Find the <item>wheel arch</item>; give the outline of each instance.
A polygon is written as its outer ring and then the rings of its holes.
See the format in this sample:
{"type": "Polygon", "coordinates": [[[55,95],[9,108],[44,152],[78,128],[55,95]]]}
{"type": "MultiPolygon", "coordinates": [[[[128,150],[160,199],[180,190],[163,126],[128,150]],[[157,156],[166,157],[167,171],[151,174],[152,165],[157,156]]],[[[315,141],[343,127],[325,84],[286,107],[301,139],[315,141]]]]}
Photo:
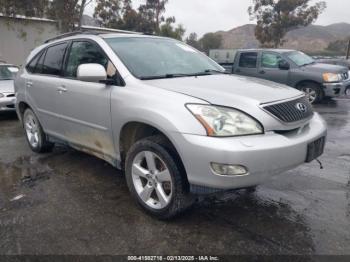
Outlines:
{"type": "Polygon", "coordinates": [[[122,169],[124,168],[125,158],[126,160],[126,155],[131,146],[135,143],[145,138],[154,136],[159,135],[164,137],[170,146],[171,152],[175,154],[175,158],[179,161],[181,170],[185,173],[185,177],[188,183],[187,173],[181,157],[174,143],[171,138],[167,135],[165,131],[160,128],[150,124],[144,122],[136,121],[130,121],[132,122],[125,123],[123,127],[121,128],[119,136],[119,148],[121,165],[122,169]]]}
{"type": "Polygon", "coordinates": [[[323,91],[323,87],[322,83],[319,82],[314,80],[302,80],[300,81],[295,84],[295,88],[299,89],[300,86],[304,84],[309,83],[315,84],[318,85],[323,91]]]}

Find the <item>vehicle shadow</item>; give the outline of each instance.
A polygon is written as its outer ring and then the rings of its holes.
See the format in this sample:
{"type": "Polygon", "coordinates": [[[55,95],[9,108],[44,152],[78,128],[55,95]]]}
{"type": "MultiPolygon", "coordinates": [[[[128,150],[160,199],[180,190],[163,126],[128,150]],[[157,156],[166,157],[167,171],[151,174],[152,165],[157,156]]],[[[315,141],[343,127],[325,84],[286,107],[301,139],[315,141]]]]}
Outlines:
{"type": "Polygon", "coordinates": [[[0,110],[0,121],[9,120],[18,120],[18,119],[17,115],[15,111],[9,111],[1,112],[0,110]]]}

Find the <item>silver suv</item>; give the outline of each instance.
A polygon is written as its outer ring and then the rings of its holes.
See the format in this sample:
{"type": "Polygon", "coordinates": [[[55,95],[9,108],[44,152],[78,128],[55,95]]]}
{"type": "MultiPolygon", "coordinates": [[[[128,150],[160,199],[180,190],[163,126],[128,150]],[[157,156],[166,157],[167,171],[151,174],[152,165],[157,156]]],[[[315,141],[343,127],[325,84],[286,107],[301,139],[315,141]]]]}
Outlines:
{"type": "Polygon", "coordinates": [[[50,151],[56,143],[64,143],[105,160],[117,168],[125,171],[126,181],[132,195],[145,211],[161,219],[170,218],[191,206],[198,194],[208,194],[230,189],[249,188],[265,182],[271,177],[316,159],[323,153],[326,135],[326,125],[320,116],[314,112],[304,94],[294,89],[267,81],[225,74],[224,69],[202,53],[183,43],[172,39],[142,35],[85,33],[67,37],[59,37],[34,50],[19,73],[15,83],[17,101],[15,107],[24,127],[29,145],[33,151],[40,153],[50,151]]]}

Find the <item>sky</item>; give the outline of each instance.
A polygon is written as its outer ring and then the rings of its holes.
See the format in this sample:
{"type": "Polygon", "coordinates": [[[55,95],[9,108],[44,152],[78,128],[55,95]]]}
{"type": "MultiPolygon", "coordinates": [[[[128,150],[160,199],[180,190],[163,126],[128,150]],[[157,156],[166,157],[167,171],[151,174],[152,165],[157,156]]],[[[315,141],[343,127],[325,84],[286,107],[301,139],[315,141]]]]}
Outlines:
{"type": "MultiPolygon", "coordinates": [[[[250,0],[170,0],[166,7],[166,11],[165,16],[175,16],[177,21],[175,22],[182,24],[186,29],[186,35],[192,32],[196,32],[200,36],[208,32],[215,32],[221,30],[226,31],[245,24],[254,22],[249,20],[247,10],[252,1],[250,0]]],[[[350,17],[349,13],[350,7],[350,0],[326,0],[327,8],[317,21],[316,24],[321,25],[328,25],[334,23],[345,22],[350,23],[350,17]]],[[[86,13],[92,16],[94,7],[94,2],[88,6],[86,13]]],[[[138,7],[145,0],[133,0],[133,4],[134,8],[138,7]]],[[[311,1],[316,3],[316,0],[311,1]]]]}

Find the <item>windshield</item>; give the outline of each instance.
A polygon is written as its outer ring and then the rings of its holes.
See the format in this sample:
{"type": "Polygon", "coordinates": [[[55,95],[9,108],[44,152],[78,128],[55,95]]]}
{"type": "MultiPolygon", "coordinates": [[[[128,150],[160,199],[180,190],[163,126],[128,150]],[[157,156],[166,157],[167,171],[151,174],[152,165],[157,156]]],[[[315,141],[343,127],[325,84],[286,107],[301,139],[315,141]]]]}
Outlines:
{"type": "Polygon", "coordinates": [[[314,59],[307,55],[299,51],[295,51],[293,52],[287,53],[287,57],[293,61],[296,65],[301,66],[302,66],[315,63],[314,59]]]}
{"type": "Polygon", "coordinates": [[[220,66],[207,57],[207,56],[183,43],[172,39],[137,37],[120,37],[118,38],[110,38],[105,40],[111,47],[118,56],[133,75],[140,79],[151,79],[171,77],[178,77],[190,75],[200,75],[225,72],[220,66]]]}
{"type": "Polygon", "coordinates": [[[13,80],[15,77],[18,71],[19,71],[17,67],[13,66],[1,66],[0,64],[0,81],[5,80],[13,80]]]}

